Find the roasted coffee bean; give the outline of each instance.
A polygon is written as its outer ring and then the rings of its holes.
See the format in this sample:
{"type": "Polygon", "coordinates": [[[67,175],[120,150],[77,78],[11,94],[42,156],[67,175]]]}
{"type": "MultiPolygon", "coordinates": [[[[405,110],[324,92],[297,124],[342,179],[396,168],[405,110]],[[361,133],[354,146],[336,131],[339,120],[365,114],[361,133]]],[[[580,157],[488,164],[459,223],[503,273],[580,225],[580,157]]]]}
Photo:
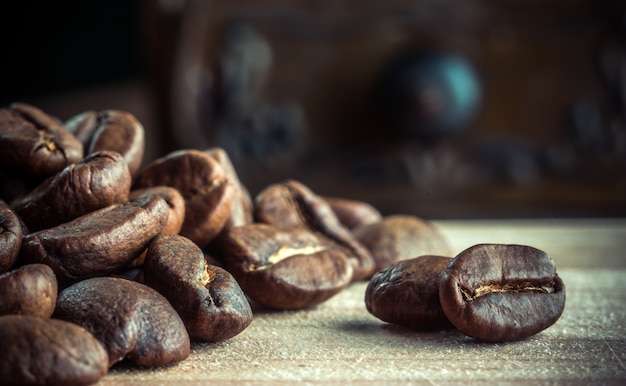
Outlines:
{"type": "Polygon", "coordinates": [[[145,285],[119,277],[100,277],[83,280],[68,287],[59,293],[56,309],[53,317],[78,324],[93,334],[104,345],[110,366],[126,358],[140,366],[157,366],[175,363],[184,359],[190,354],[190,341],[183,322],[167,300],[155,290],[145,285]]]}
{"type": "Polygon", "coordinates": [[[8,205],[4,201],[0,200],[0,273],[6,272],[8,270],[13,266],[18,257],[23,237],[23,229],[20,220],[8,205]]]}
{"type": "Polygon", "coordinates": [[[185,216],[185,201],[182,195],[174,188],[166,186],[155,186],[147,188],[137,189],[130,192],[129,199],[133,200],[142,196],[157,195],[161,196],[165,200],[169,207],[169,214],[168,219],[161,233],[170,234],[177,234],[180,232],[185,216]]]}
{"type": "Polygon", "coordinates": [[[48,178],[30,193],[12,204],[12,208],[16,213],[26,224],[31,232],[53,227],[72,220],[99,209],[115,204],[121,204],[128,200],[131,182],[131,177],[127,167],[121,156],[117,152],[104,151],[94,153],[86,157],[82,162],[69,165],[53,177],[48,178]]]}
{"type": "Polygon", "coordinates": [[[90,277],[112,274],[127,266],[145,250],[153,237],[160,233],[167,220],[169,209],[164,200],[159,196],[146,196],[123,204],[110,206],[90,213],[56,227],[29,234],[24,237],[19,259],[26,263],[43,263],[51,266],[60,281],[72,282],[90,277]]]}
{"type": "Polygon", "coordinates": [[[232,200],[230,216],[223,229],[228,229],[231,227],[245,225],[253,222],[253,203],[249,192],[246,187],[242,184],[228,155],[222,148],[215,147],[206,150],[205,152],[217,161],[223,169],[236,189],[232,200]]]}
{"type": "Polygon", "coordinates": [[[322,198],[314,193],[307,187],[296,181],[290,180],[282,183],[270,185],[255,197],[255,221],[272,225],[282,230],[289,230],[298,228],[306,229],[334,242],[345,251],[353,267],[353,282],[371,277],[374,271],[374,261],[370,253],[365,247],[355,240],[350,231],[341,224],[328,203],[322,198]]]}
{"type": "Polygon", "coordinates": [[[145,149],[145,135],[143,126],[133,115],[125,111],[113,110],[107,110],[99,112],[88,111],[71,118],[65,124],[68,130],[73,133],[83,144],[86,155],[105,150],[117,152],[121,154],[130,171],[131,175],[135,175],[141,166],[145,149]]]}
{"type": "Polygon", "coordinates": [[[439,299],[439,288],[443,273],[451,259],[450,257],[431,255],[425,255],[414,258],[400,261],[375,273],[366,288],[365,299],[366,308],[373,315],[386,322],[400,325],[419,330],[426,330],[443,329],[452,327],[441,307],[439,299]]]}
{"type": "Polygon", "coordinates": [[[192,339],[214,342],[226,340],[240,333],[252,322],[253,314],[249,303],[244,293],[231,274],[219,267],[207,264],[202,250],[190,240],[182,236],[161,234],[154,239],[149,246],[144,267],[144,282],[166,297],[182,318],[192,339]]]}
{"type": "Polygon", "coordinates": [[[446,241],[432,223],[414,216],[406,215],[396,215],[386,217],[380,221],[359,227],[352,231],[355,238],[368,249],[374,259],[376,272],[401,260],[412,258],[422,255],[435,255],[452,256],[452,253],[446,241]]]}
{"type": "Polygon", "coordinates": [[[15,175],[21,174],[43,178],[54,175],[69,164],[79,162],[83,157],[83,145],[56,119],[51,117],[39,109],[26,104],[16,103],[5,109],[0,109],[0,169],[15,175]]]}
{"type": "Polygon", "coordinates": [[[76,386],[94,384],[104,376],[108,369],[108,359],[107,354],[100,342],[91,334],[83,328],[71,323],[54,319],[44,319],[36,317],[21,315],[7,315],[0,317],[0,341],[2,345],[0,352],[0,377],[2,385],[72,385],[76,386]]]}
{"type": "Polygon", "coordinates": [[[42,264],[29,264],[0,275],[0,315],[14,314],[25,315],[47,318],[51,316],[54,310],[57,297],[58,285],[55,274],[49,266],[42,264]]]}
{"type": "Polygon", "coordinates": [[[498,342],[520,340],[542,331],[556,322],[562,313],[565,302],[565,285],[557,274],[554,262],[545,252],[529,246],[496,244],[480,244],[469,248],[457,255],[446,268],[440,287],[440,299],[443,310],[450,321],[464,334],[482,341],[498,342]]]}
{"type": "Polygon", "coordinates": [[[361,226],[377,222],[382,220],[382,215],[376,208],[368,203],[362,201],[347,199],[336,197],[323,197],[330,206],[342,225],[351,230],[361,226]]]}
{"type": "Polygon", "coordinates": [[[231,228],[224,236],[223,248],[225,253],[222,257],[225,268],[232,273],[247,295],[256,302],[266,307],[280,309],[300,309],[314,306],[328,299],[338,293],[349,284],[353,275],[352,266],[343,248],[302,228],[295,228],[286,232],[269,225],[255,223],[243,226],[231,228]]]}
{"type": "Polygon", "coordinates": [[[180,150],[158,159],[146,166],[139,174],[134,185],[134,189],[156,186],[170,186],[178,190],[185,199],[185,217],[180,234],[192,240],[201,247],[205,246],[219,234],[230,215],[232,201],[235,191],[235,187],[229,180],[223,168],[210,156],[202,151],[194,150],[180,150]]]}

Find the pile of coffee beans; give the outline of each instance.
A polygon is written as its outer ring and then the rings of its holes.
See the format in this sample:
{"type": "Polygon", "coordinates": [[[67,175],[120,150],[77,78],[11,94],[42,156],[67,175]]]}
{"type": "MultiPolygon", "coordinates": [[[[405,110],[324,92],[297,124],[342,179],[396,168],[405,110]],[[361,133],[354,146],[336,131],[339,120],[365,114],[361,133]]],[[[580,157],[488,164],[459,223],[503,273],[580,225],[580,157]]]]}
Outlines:
{"type": "Polygon", "coordinates": [[[353,282],[370,280],[364,301],[368,311],[384,321],[421,329],[453,327],[478,340],[497,341],[522,339],[550,326],[561,314],[566,295],[551,259],[543,252],[524,246],[478,245],[454,257],[446,241],[430,222],[408,214],[384,217],[375,207],[360,201],[319,195],[297,180],[273,183],[253,197],[242,183],[223,148],[177,150],[143,166],[144,128],[133,115],[123,111],[82,112],[64,123],[31,105],[16,103],[0,109],[0,337],[4,350],[0,350],[0,378],[4,384],[91,384],[99,381],[116,362],[129,361],[141,366],[163,366],[185,360],[193,341],[217,342],[229,339],[244,331],[253,320],[252,306],[283,310],[311,308],[331,298],[353,282]]]}

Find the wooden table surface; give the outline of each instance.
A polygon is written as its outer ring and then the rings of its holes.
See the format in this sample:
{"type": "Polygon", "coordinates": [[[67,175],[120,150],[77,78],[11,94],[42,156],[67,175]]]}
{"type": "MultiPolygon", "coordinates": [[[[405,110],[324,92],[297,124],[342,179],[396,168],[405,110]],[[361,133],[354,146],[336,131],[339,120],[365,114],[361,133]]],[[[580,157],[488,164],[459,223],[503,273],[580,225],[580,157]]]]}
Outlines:
{"type": "Polygon", "coordinates": [[[325,303],[313,309],[294,312],[257,311],[251,325],[238,336],[218,344],[193,343],[191,355],[181,363],[166,368],[144,369],[125,364],[115,365],[98,385],[134,385],[275,384],[282,383],[331,384],[393,383],[434,385],[471,384],[626,384],[626,219],[572,219],[568,220],[446,221],[435,222],[456,252],[478,243],[512,243],[529,245],[542,249],[552,256],[557,265],[557,271],[565,283],[567,298],[564,312],[555,325],[524,341],[500,344],[479,343],[455,331],[427,333],[413,331],[381,322],[366,311],[363,298],[367,282],[356,283],[325,303]]]}

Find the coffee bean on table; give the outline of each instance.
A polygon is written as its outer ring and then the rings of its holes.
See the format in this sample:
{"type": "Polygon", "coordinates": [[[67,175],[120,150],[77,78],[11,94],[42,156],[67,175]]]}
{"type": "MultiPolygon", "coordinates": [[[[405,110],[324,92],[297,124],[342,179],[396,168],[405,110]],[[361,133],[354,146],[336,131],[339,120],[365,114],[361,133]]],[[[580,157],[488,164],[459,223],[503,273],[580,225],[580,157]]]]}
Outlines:
{"type": "Polygon", "coordinates": [[[169,208],[169,215],[166,223],[161,233],[170,234],[177,234],[180,232],[185,216],[185,202],[180,192],[174,188],[166,186],[155,186],[153,187],[138,189],[131,191],[128,198],[132,200],[142,196],[157,195],[161,196],[166,202],[169,208]]]}
{"type": "Polygon", "coordinates": [[[23,236],[23,229],[19,219],[13,211],[4,201],[0,200],[0,273],[6,272],[8,270],[13,266],[18,257],[22,242],[23,236]]]}
{"type": "Polygon", "coordinates": [[[450,257],[431,255],[424,255],[414,258],[400,261],[375,273],[368,284],[365,295],[365,302],[367,310],[374,316],[386,322],[401,325],[417,330],[430,330],[451,328],[452,326],[442,310],[439,299],[439,288],[444,271],[451,259],[450,257]]]}
{"type": "Polygon", "coordinates": [[[185,199],[185,217],[180,234],[190,239],[201,247],[204,247],[217,236],[224,226],[230,215],[231,206],[235,190],[234,186],[223,169],[214,158],[201,151],[189,149],[176,151],[154,161],[141,170],[132,189],[166,185],[177,189],[185,199]]]}
{"type": "Polygon", "coordinates": [[[377,271],[401,260],[412,258],[422,255],[434,255],[451,256],[452,254],[447,242],[431,222],[411,215],[395,215],[385,217],[380,221],[361,226],[351,232],[357,240],[368,249],[374,259],[377,271]]]}
{"type": "Polygon", "coordinates": [[[43,264],[29,264],[0,275],[0,315],[14,314],[25,315],[47,318],[51,316],[54,310],[57,297],[58,285],[55,274],[50,267],[43,264]]]}
{"type": "Polygon", "coordinates": [[[186,358],[190,352],[190,341],[183,322],[167,300],[155,290],[145,285],[119,277],[100,277],[83,280],[68,287],[59,293],[56,309],[53,317],[78,324],[93,334],[103,345],[108,355],[109,367],[125,358],[140,366],[158,366],[176,363],[186,358]]]}
{"type": "Polygon", "coordinates": [[[350,283],[353,276],[351,264],[342,247],[303,228],[297,228],[285,231],[266,224],[253,223],[248,225],[232,228],[224,234],[222,260],[226,269],[231,272],[248,296],[253,300],[266,307],[278,309],[300,309],[314,306],[325,301],[338,293],[350,283]]]}
{"type": "Polygon", "coordinates": [[[83,143],[84,149],[86,155],[105,150],[114,151],[121,154],[130,171],[131,175],[135,176],[141,165],[145,149],[145,137],[144,128],[134,115],[124,111],[116,110],[105,110],[100,112],[88,111],[77,115],[66,121],[65,126],[71,132],[83,143]]]}
{"type": "Polygon", "coordinates": [[[231,274],[219,267],[207,264],[203,251],[192,241],[182,236],[161,234],[154,239],[149,246],[144,266],[144,283],[154,288],[167,298],[182,318],[192,339],[214,342],[226,340],[240,333],[252,322],[253,314],[249,303],[244,293],[231,274]]]}
{"type": "Polygon", "coordinates": [[[91,154],[79,163],[69,165],[53,177],[47,179],[31,192],[12,204],[12,208],[16,213],[26,224],[31,232],[37,231],[55,226],[75,219],[83,215],[114,204],[121,204],[128,200],[131,182],[131,177],[125,162],[117,152],[103,151],[91,154]]]}
{"type": "Polygon", "coordinates": [[[497,342],[520,340],[542,331],[556,322],[564,309],[565,299],[565,285],[557,274],[554,262],[545,252],[529,246],[497,244],[480,244],[469,248],[457,255],[446,268],[440,287],[440,301],[445,314],[455,327],[468,336],[484,341],[497,342]]]}
{"type": "Polygon", "coordinates": [[[45,319],[31,316],[19,315],[7,315],[0,317],[0,341],[2,345],[0,352],[0,378],[3,385],[89,385],[98,382],[106,373],[108,369],[108,356],[100,342],[91,334],[83,328],[72,323],[54,319],[45,319]]]}
{"type": "Polygon", "coordinates": [[[112,274],[126,267],[146,249],[151,239],[161,232],[167,220],[169,208],[162,197],[156,195],[143,197],[123,204],[110,206],[90,213],[58,226],[29,234],[24,237],[19,259],[25,263],[44,263],[52,268],[60,281],[73,282],[90,277],[112,274]]]}
{"type": "Polygon", "coordinates": [[[321,197],[312,192],[309,188],[297,181],[289,180],[284,182],[270,185],[257,195],[255,199],[255,218],[257,222],[269,224],[283,230],[289,230],[299,228],[308,230],[337,244],[339,248],[343,249],[349,258],[353,268],[353,281],[362,280],[371,276],[374,271],[374,261],[369,251],[354,238],[348,229],[341,224],[328,203],[321,197]]]}
{"type": "Polygon", "coordinates": [[[0,110],[0,170],[17,175],[21,174],[41,178],[48,177],[55,174],[71,163],[79,162],[83,157],[83,145],[70,132],[66,130],[62,123],[35,107],[26,104],[16,103],[0,110]]]}
{"type": "Polygon", "coordinates": [[[324,197],[330,206],[342,225],[351,230],[367,224],[374,223],[382,220],[382,215],[375,207],[368,203],[361,201],[335,197],[324,197]]]}

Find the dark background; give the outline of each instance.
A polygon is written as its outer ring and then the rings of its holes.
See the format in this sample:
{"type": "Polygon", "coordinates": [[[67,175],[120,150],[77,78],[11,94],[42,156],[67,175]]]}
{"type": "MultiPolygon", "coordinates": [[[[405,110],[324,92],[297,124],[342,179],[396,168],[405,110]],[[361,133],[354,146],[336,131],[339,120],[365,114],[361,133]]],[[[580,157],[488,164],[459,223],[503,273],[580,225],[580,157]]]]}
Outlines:
{"type": "Polygon", "coordinates": [[[300,179],[318,193],[370,201],[385,214],[404,212],[431,218],[576,217],[611,217],[626,216],[626,147],[624,117],[626,106],[626,10],[620,1],[483,1],[471,3],[460,1],[374,1],[352,2],[321,1],[313,5],[295,1],[218,1],[206,3],[171,0],[153,1],[11,2],[3,5],[0,106],[19,101],[33,104],[63,120],[89,109],[119,108],[135,114],[148,132],[145,163],[177,148],[223,146],[229,151],[241,178],[254,194],[270,183],[287,178],[300,179]],[[465,55],[474,66],[483,92],[479,111],[454,135],[434,143],[413,132],[400,131],[373,113],[372,94],[381,69],[401,53],[427,46],[465,55]],[[273,61],[259,90],[244,90],[246,102],[225,115],[226,99],[242,96],[222,85],[226,69],[217,65],[225,52],[228,27],[241,22],[251,27],[272,49],[273,61]],[[180,82],[196,60],[206,69],[204,78],[193,78],[191,96],[180,82]],[[301,120],[294,119],[282,102],[292,102],[304,112],[301,120]]]}

